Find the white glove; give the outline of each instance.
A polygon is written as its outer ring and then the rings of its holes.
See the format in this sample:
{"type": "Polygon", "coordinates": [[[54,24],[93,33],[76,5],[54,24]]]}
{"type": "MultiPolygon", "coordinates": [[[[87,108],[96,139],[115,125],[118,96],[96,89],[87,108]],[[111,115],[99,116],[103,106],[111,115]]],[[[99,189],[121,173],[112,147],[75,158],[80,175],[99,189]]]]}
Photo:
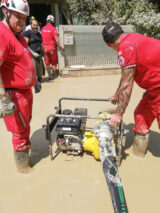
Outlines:
{"type": "Polygon", "coordinates": [[[38,53],[34,52],[33,56],[36,58],[40,57],[40,55],[38,53]]]}
{"type": "Polygon", "coordinates": [[[8,116],[13,115],[16,108],[15,104],[10,100],[10,96],[6,93],[5,95],[0,95],[0,118],[8,116]]]}

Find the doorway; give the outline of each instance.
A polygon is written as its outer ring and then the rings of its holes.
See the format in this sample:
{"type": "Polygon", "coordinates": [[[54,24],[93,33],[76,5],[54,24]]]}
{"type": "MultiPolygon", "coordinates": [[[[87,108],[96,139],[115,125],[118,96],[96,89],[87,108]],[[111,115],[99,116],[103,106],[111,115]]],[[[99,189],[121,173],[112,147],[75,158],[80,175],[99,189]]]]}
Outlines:
{"type": "MultiPolygon", "coordinates": [[[[49,4],[30,4],[30,16],[34,16],[38,21],[41,28],[42,27],[45,25],[46,21],[46,19],[47,15],[51,14],[51,5],[49,4]]],[[[29,22],[27,19],[27,24],[29,24],[29,22]]],[[[54,15],[53,13],[52,15],[54,15]]]]}

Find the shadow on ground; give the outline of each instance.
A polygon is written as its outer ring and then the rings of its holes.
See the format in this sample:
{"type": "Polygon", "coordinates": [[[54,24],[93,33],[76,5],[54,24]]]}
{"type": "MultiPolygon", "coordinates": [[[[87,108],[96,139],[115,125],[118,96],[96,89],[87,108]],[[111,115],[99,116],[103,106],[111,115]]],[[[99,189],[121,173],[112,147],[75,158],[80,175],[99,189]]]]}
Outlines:
{"type": "MultiPolygon", "coordinates": [[[[49,156],[50,155],[49,146],[49,142],[45,137],[45,132],[43,128],[39,129],[40,130],[35,131],[31,137],[31,158],[30,163],[33,168],[40,160],[49,156]]],[[[148,151],[149,151],[156,157],[160,157],[160,134],[156,132],[152,131],[150,131],[150,135],[148,151]]],[[[134,124],[130,124],[125,127],[129,130],[129,133],[127,135],[125,148],[124,146],[124,152],[122,157],[122,161],[126,159],[127,159],[128,154],[125,153],[125,150],[129,149],[132,145],[133,144],[134,136],[133,128],[134,124]]],[[[56,139],[56,135],[54,130],[53,129],[51,136],[52,140],[52,144],[56,139]]],[[[58,156],[59,152],[56,150],[52,157],[52,160],[58,156]]],[[[55,143],[54,145],[54,149],[56,147],[55,143]]]]}
{"type": "Polygon", "coordinates": [[[45,83],[52,82],[57,78],[59,77],[59,71],[57,69],[54,75],[53,75],[51,80],[50,81],[48,77],[44,77],[42,78],[42,82],[40,83],[45,83]]]}
{"type": "MultiPolygon", "coordinates": [[[[160,157],[160,134],[156,132],[152,131],[150,131],[150,136],[149,141],[148,152],[149,150],[152,154],[153,155],[156,157],[160,157]]],[[[132,146],[134,138],[134,134],[133,129],[134,124],[130,124],[125,127],[129,130],[129,133],[127,134],[126,147],[125,145],[124,150],[128,149],[132,146]]]]}
{"type": "MultiPolygon", "coordinates": [[[[49,146],[49,142],[45,137],[45,130],[42,128],[34,132],[30,139],[31,141],[31,150],[30,163],[31,167],[34,167],[40,160],[49,156],[50,154],[49,146]]],[[[55,139],[55,133],[53,130],[51,135],[52,141],[52,146],[55,139]]],[[[56,153],[53,159],[60,153],[56,153]]],[[[56,146],[55,143],[54,146],[56,146]]]]}

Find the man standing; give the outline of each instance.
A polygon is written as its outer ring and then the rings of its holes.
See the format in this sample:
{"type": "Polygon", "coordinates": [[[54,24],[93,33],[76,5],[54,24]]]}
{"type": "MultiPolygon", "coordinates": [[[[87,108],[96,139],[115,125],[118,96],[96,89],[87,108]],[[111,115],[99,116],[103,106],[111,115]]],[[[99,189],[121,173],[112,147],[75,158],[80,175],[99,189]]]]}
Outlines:
{"type": "Polygon", "coordinates": [[[12,140],[14,151],[15,161],[19,172],[26,172],[30,169],[29,162],[29,155],[30,141],[29,137],[30,133],[30,124],[32,113],[32,101],[33,99],[31,87],[35,85],[36,79],[36,74],[29,50],[25,40],[21,33],[24,27],[26,22],[26,18],[29,14],[29,6],[26,0],[2,0],[1,7],[4,15],[4,19],[0,23],[0,86],[0,117],[3,117],[7,130],[12,132],[12,140]]]}
{"type": "Polygon", "coordinates": [[[35,67],[38,81],[41,82],[43,73],[43,69],[44,69],[42,57],[43,53],[42,40],[41,34],[38,31],[38,21],[36,20],[32,20],[31,23],[31,30],[28,30],[23,33],[23,37],[24,36],[26,41],[29,46],[31,51],[32,57],[35,67]]]}
{"type": "Polygon", "coordinates": [[[118,88],[114,96],[110,97],[113,103],[118,102],[117,110],[111,115],[111,119],[110,123],[112,126],[119,125],[121,121],[126,108],[129,102],[133,87],[134,81],[142,88],[146,90],[146,92],[142,98],[134,113],[135,125],[133,129],[135,133],[133,148],[133,153],[140,157],[144,157],[147,150],[149,138],[149,129],[151,125],[155,118],[157,118],[158,124],[160,129],[160,62],[159,58],[160,54],[160,41],[150,37],[135,33],[131,33],[125,34],[120,26],[116,23],[109,23],[103,28],[102,35],[104,40],[108,46],[112,48],[118,52],[118,57],[122,72],[121,80],[118,88]]]}
{"type": "MultiPolygon", "coordinates": [[[[24,30],[25,31],[31,30],[31,24],[33,20],[35,20],[37,19],[33,16],[32,15],[29,19],[29,25],[26,26],[24,30]]],[[[40,34],[41,31],[39,25],[38,27],[38,31],[40,34]]]]}
{"type": "Polygon", "coordinates": [[[43,45],[45,56],[45,62],[47,73],[48,71],[49,80],[53,79],[52,78],[50,67],[50,63],[51,64],[53,73],[56,69],[57,65],[57,52],[56,43],[59,47],[59,48],[63,50],[64,48],[60,46],[60,44],[57,33],[56,28],[54,26],[54,17],[52,15],[48,15],[46,19],[46,25],[41,29],[41,33],[42,37],[43,45]]]}

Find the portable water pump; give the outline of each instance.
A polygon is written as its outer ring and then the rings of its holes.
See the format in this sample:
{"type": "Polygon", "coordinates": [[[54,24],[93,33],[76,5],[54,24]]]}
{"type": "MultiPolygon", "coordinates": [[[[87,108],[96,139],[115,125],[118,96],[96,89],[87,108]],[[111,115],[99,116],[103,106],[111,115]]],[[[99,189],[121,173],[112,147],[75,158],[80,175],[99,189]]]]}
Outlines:
{"type": "MultiPolygon", "coordinates": [[[[97,117],[89,116],[87,108],[76,108],[72,111],[71,109],[66,109],[62,110],[62,101],[66,100],[81,101],[95,101],[108,102],[110,99],[76,98],[72,98],[64,97],[59,100],[59,106],[55,107],[56,113],[48,116],[47,121],[47,125],[43,126],[46,131],[46,139],[49,140],[50,154],[52,159],[52,145],[51,132],[54,128],[57,135],[56,140],[57,145],[60,151],[72,155],[78,155],[83,154],[84,151],[91,152],[96,160],[100,160],[99,148],[99,144],[97,139],[94,133],[94,130],[90,131],[86,130],[86,123],[87,119],[93,119],[97,121],[109,119],[110,115],[108,112],[104,112],[100,113],[97,117]]],[[[121,161],[122,155],[122,149],[125,145],[127,129],[124,128],[123,121],[118,127],[112,128],[116,152],[117,153],[116,158],[116,163],[118,167],[121,161]]]]}
{"type": "Polygon", "coordinates": [[[118,171],[118,167],[121,163],[123,147],[125,146],[127,129],[126,130],[122,121],[119,126],[115,127],[111,127],[109,123],[110,114],[106,112],[99,113],[98,117],[88,116],[86,108],[75,108],[74,111],[68,109],[62,110],[62,100],[95,101],[111,101],[108,99],[98,99],[76,98],[61,98],[59,101],[59,106],[55,108],[57,113],[52,114],[47,117],[46,125],[43,125],[46,134],[46,138],[49,142],[49,147],[51,159],[54,159],[52,151],[52,142],[51,133],[55,128],[56,138],[56,142],[59,150],[68,154],[75,155],[81,155],[84,151],[91,152],[96,160],[101,160],[103,170],[110,193],[115,213],[128,213],[128,210],[123,189],[120,177],[118,171]],[[92,131],[86,131],[86,123],[87,119],[96,119],[96,125],[92,131]]]}

